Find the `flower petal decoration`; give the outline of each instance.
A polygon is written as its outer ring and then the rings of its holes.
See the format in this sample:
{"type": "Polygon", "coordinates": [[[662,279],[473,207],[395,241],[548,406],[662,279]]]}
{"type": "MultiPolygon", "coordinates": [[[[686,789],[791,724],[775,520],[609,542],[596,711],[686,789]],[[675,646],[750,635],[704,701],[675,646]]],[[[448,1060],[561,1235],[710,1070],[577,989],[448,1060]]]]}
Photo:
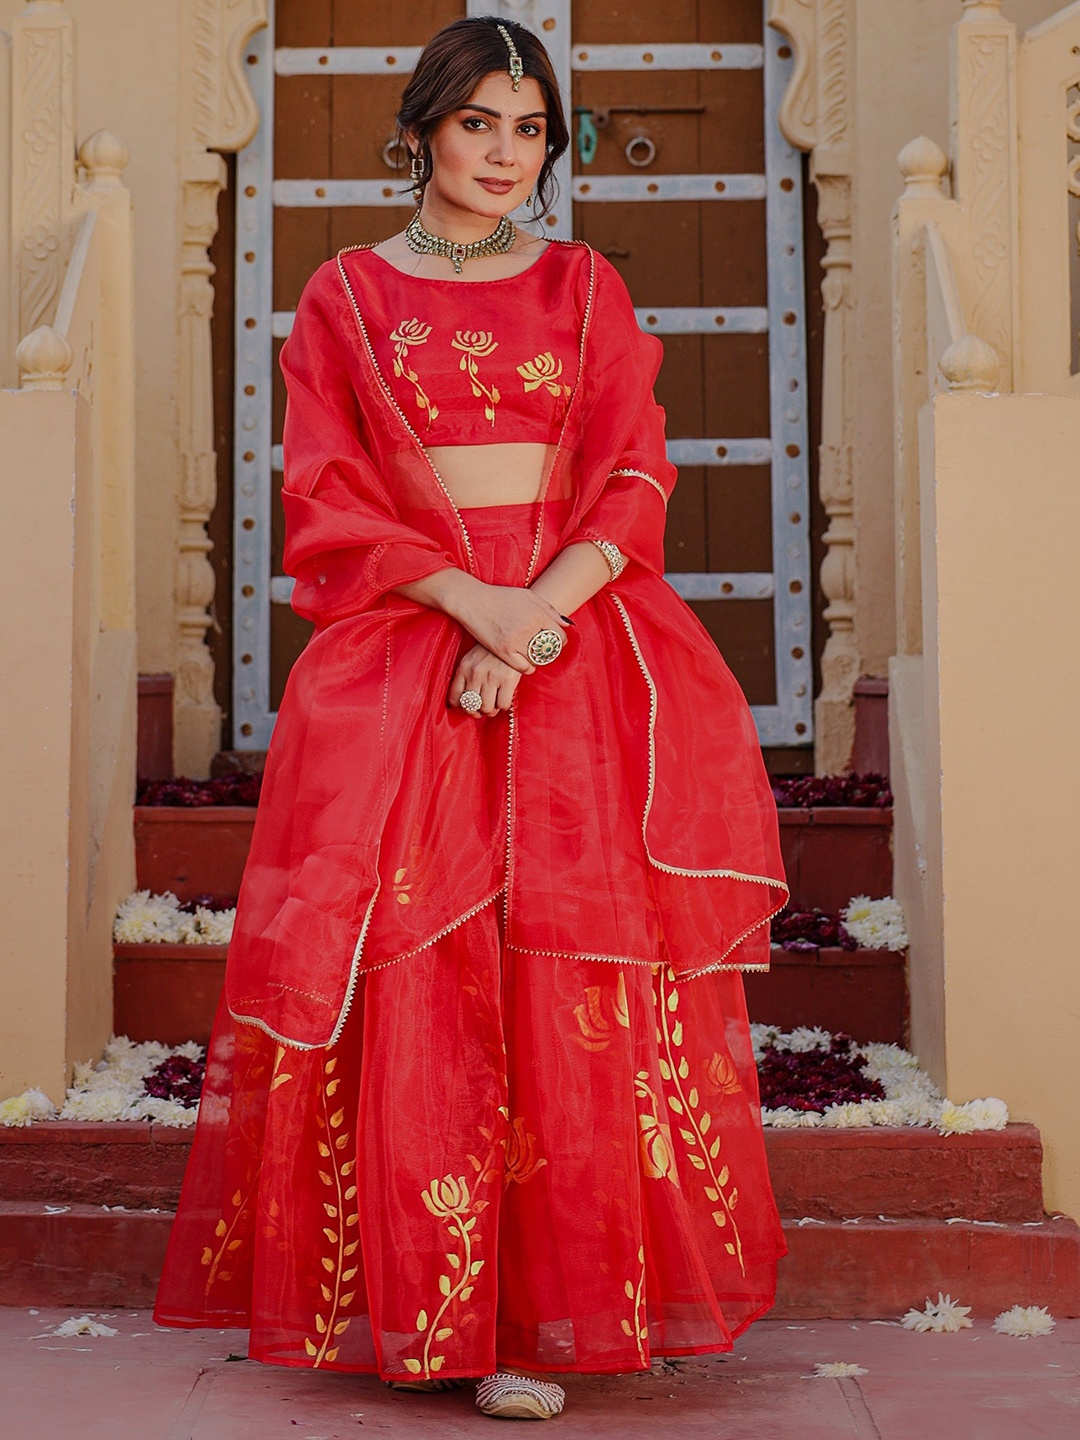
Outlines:
{"type": "Polygon", "coordinates": [[[1025,1339],[1048,1335],[1056,1327],[1056,1320],[1051,1316],[1046,1307],[1034,1306],[1022,1306],[1018,1304],[996,1316],[992,1326],[996,1332],[1018,1338],[1025,1339]]]}
{"type": "Polygon", "coordinates": [[[962,1105],[944,1103],[937,1125],[940,1134],[969,1133],[976,1130],[1004,1130],[1008,1121],[1008,1110],[1005,1102],[994,1097],[971,1100],[962,1105]]]}
{"type": "Polygon", "coordinates": [[[909,940],[901,906],[893,896],[872,900],[867,896],[861,895],[853,898],[842,913],[843,925],[848,934],[864,948],[900,951],[908,948],[909,940]]]}
{"type": "Polygon", "coordinates": [[[868,1374],[868,1369],[853,1363],[841,1362],[816,1362],[813,1374],[801,1377],[806,1379],[819,1378],[851,1378],[868,1374]]]}
{"type": "Polygon", "coordinates": [[[973,1322],[968,1318],[972,1307],[961,1305],[939,1291],[937,1303],[927,1297],[923,1311],[909,1310],[901,1319],[902,1327],[921,1333],[954,1333],[965,1328],[972,1328],[973,1322]]]}
{"type": "Polygon", "coordinates": [[[0,1102],[0,1126],[15,1128],[22,1128],[35,1122],[55,1118],[58,1110],[41,1090],[32,1088],[20,1094],[0,1102]]]}
{"type": "Polygon", "coordinates": [[[150,780],[141,778],[137,781],[136,804],[143,806],[160,806],[178,808],[197,808],[226,805],[256,806],[261,792],[262,773],[236,772],[228,775],[202,780],[181,776],[166,780],[150,780]]]}
{"type": "Polygon", "coordinates": [[[1008,1122],[1008,1109],[1004,1102],[992,1097],[955,1105],[943,1098],[929,1075],[920,1068],[916,1056],[896,1045],[883,1043],[856,1044],[851,1037],[804,1025],[786,1033],[777,1027],[753,1021],[750,1027],[754,1056],[758,1066],[763,1124],[775,1128],[846,1128],[866,1126],[936,1126],[944,1134],[1004,1128],[1008,1122]]]}
{"type": "Polygon", "coordinates": [[[171,891],[155,894],[146,889],[132,892],[119,906],[114,919],[113,937],[116,942],[132,944],[165,943],[228,944],[231,938],[236,912],[235,906],[218,910],[195,902],[183,902],[171,891]]]}
{"type": "Polygon", "coordinates": [[[114,1036],[106,1047],[101,1062],[78,1062],[59,1117],[66,1120],[150,1120],[173,1127],[191,1127],[196,1122],[206,1052],[193,1041],[173,1048],[157,1042],[134,1043],[125,1036],[114,1036]]]}
{"type": "Polygon", "coordinates": [[[887,808],[893,804],[893,797],[886,776],[876,772],[822,776],[774,776],[770,782],[777,805],[786,808],[811,808],[835,806],[870,808],[887,808]]]}
{"type": "Polygon", "coordinates": [[[64,1321],[50,1333],[54,1336],[63,1338],[85,1335],[99,1337],[115,1336],[119,1333],[116,1328],[103,1324],[93,1318],[91,1314],[85,1314],[79,1317],[72,1317],[64,1321]]]}

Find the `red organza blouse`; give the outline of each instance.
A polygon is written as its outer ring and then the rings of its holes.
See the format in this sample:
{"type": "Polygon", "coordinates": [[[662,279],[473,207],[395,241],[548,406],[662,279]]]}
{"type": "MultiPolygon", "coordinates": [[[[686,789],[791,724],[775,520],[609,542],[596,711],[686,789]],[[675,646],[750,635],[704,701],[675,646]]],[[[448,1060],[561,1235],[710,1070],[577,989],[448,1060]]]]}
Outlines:
{"type": "Polygon", "coordinates": [[[372,251],[357,252],[351,262],[368,296],[367,319],[376,360],[401,410],[427,446],[509,442],[557,443],[577,376],[581,320],[559,295],[566,276],[552,256],[558,247],[551,246],[521,274],[488,281],[452,281],[407,275],[372,251]]]}

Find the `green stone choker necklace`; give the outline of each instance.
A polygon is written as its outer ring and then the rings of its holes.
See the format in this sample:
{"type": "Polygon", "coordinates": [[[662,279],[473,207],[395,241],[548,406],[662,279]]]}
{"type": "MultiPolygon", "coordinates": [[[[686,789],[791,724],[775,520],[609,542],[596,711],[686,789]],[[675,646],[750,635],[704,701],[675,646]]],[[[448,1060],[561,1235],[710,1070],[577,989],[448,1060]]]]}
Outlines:
{"type": "Polygon", "coordinates": [[[456,273],[460,275],[463,262],[467,259],[507,252],[512,247],[515,237],[515,227],[508,215],[504,215],[491,235],[483,239],[465,244],[453,243],[426,230],[421,222],[419,207],[405,228],[405,238],[410,249],[417,253],[442,255],[451,259],[456,273]]]}

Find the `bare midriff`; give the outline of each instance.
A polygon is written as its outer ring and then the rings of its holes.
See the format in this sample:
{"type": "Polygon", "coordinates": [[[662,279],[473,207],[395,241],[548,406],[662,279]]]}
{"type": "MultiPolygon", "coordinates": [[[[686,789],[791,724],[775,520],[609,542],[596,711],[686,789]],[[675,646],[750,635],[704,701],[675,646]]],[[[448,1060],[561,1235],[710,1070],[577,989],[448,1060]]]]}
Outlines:
{"type": "Polygon", "coordinates": [[[443,480],[455,505],[460,509],[527,503],[538,500],[556,451],[556,445],[534,442],[472,445],[428,446],[427,453],[443,480]]]}

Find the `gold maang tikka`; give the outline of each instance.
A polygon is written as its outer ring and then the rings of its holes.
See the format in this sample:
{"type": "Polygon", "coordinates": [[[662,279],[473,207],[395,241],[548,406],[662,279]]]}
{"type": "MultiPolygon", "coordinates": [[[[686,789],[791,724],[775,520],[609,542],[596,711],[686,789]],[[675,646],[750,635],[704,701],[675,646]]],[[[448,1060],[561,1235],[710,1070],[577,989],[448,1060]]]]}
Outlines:
{"type": "Polygon", "coordinates": [[[504,25],[498,23],[497,27],[508,47],[510,53],[509,64],[509,73],[512,80],[512,89],[517,92],[524,73],[523,63],[519,53],[509,32],[504,25]]]}

